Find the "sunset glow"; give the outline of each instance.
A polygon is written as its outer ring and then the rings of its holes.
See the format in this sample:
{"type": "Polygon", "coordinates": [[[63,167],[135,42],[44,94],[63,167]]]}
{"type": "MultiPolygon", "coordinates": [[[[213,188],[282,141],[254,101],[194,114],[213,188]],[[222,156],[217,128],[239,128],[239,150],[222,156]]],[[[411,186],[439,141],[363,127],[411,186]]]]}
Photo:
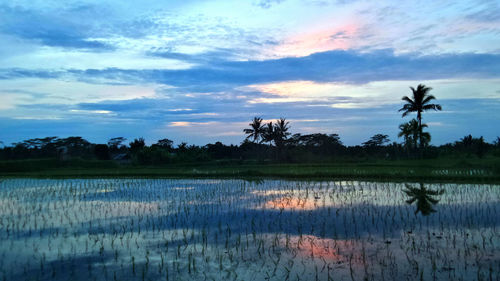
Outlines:
{"type": "Polygon", "coordinates": [[[353,42],[357,34],[359,26],[356,24],[348,24],[337,27],[320,27],[320,29],[314,29],[302,34],[298,34],[284,40],[286,42],[274,49],[274,52],[280,56],[294,56],[298,57],[307,56],[313,53],[322,52],[333,50],[346,50],[352,47],[353,42]]]}

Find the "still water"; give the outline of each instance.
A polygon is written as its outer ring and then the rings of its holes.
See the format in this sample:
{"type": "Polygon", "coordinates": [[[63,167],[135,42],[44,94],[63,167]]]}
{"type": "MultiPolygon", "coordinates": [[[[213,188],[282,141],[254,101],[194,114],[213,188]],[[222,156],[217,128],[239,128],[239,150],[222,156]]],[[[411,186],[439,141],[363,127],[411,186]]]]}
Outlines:
{"type": "Polygon", "coordinates": [[[0,280],[500,280],[500,186],[475,184],[439,184],[339,181],[307,182],[303,181],[183,180],[149,179],[84,179],[66,180],[8,179],[0,181],[0,280]]]}

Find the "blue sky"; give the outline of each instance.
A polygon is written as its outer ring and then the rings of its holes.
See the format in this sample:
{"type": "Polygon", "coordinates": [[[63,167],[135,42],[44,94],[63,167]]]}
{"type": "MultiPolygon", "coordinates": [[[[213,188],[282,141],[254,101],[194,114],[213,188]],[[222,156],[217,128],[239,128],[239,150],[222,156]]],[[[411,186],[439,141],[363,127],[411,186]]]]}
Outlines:
{"type": "Polygon", "coordinates": [[[452,142],[469,133],[493,141],[500,133],[500,79],[500,4],[497,0],[453,1],[260,0],[238,1],[97,1],[30,1],[1,1],[0,9],[0,140],[7,144],[34,137],[79,135],[93,142],[106,142],[109,138],[123,136],[129,139],[144,137],[150,144],[163,137],[200,145],[216,141],[238,144],[244,139],[243,130],[255,115],[270,120],[285,116],[290,122],[292,133],[337,133],[346,145],[360,144],[376,133],[387,133],[393,141],[397,141],[398,125],[406,121],[397,111],[402,105],[401,96],[410,95],[409,87],[424,83],[432,88],[444,111],[424,113],[424,120],[429,126],[433,144],[452,142]]]}

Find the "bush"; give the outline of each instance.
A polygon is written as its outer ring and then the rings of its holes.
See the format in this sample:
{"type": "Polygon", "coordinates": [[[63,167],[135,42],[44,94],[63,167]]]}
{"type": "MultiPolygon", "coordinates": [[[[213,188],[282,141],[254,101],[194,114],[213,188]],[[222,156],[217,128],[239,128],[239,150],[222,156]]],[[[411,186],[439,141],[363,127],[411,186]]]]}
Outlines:
{"type": "Polygon", "coordinates": [[[155,146],[151,147],[145,147],[138,151],[134,154],[133,159],[134,164],[145,165],[164,165],[172,162],[172,155],[165,149],[158,147],[155,146]]]}

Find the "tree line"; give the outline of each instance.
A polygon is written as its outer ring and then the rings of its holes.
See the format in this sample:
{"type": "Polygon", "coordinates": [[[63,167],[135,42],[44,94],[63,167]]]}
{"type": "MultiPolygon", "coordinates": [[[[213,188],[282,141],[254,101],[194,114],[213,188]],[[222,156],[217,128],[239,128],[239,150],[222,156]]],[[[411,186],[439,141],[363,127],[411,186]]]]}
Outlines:
{"type": "Polygon", "coordinates": [[[466,156],[484,157],[488,152],[500,158],[500,137],[493,143],[486,143],[482,137],[474,137],[468,135],[454,142],[439,146],[427,145],[421,153],[412,154],[410,150],[415,145],[412,137],[410,148],[404,143],[390,142],[387,135],[377,134],[372,137],[361,145],[351,146],[344,145],[337,134],[292,134],[287,131],[288,137],[275,137],[270,141],[264,142],[246,139],[239,145],[228,145],[218,142],[202,146],[190,145],[184,142],[174,146],[173,140],[165,139],[160,140],[153,144],[148,146],[143,138],[139,138],[127,143],[124,137],[115,138],[104,144],[94,144],[80,137],[59,138],[53,137],[30,139],[0,149],[0,160],[40,159],[53,158],[64,160],[77,158],[91,160],[110,160],[123,163],[129,163],[145,165],[161,165],[175,163],[204,162],[214,160],[223,160],[283,162],[299,163],[304,162],[324,162],[349,159],[361,159],[365,158],[380,159],[395,159],[432,158],[441,156],[462,154],[466,156]]]}
{"type": "Polygon", "coordinates": [[[138,138],[127,143],[127,139],[120,137],[113,138],[103,144],[94,144],[80,137],[59,138],[55,137],[37,138],[25,140],[0,149],[0,160],[9,160],[53,158],[64,160],[73,158],[114,161],[144,165],[161,165],[175,163],[204,162],[214,160],[222,160],[285,162],[315,162],[334,161],[340,159],[372,158],[393,159],[429,158],[455,154],[474,155],[480,158],[489,153],[500,157],[500,136],[492,143],[486,143],[482,137],[465,136],[456,142],[438,146],[430,146],[431,134],[423,130],[429,126],[422,122],[424,112],[431,110],[442,110],[441,105],[430,103],[437,98],[429,94],[431,88],[421,84],[416,88],[410,87],[413,95],[403,97],[404,105],[399,111],[405,117],[416,112],[416,117],[407,122],[400,124],[398,137],[403,139],[403,143],[391,142],[386,134],[376,134],[360,145],[352,146],[344,146],[338,134],[303,134],[290,132],[290,122],[283,118],[265,123],[261,117],[255,117],[243,131],[246,137],[240,145],[226,145],[219,142],[202,146],[192,145],[183,142],[174,146],[174,142],[166,137],[149,146],[147,146],[144,138],[138,138]]]}

